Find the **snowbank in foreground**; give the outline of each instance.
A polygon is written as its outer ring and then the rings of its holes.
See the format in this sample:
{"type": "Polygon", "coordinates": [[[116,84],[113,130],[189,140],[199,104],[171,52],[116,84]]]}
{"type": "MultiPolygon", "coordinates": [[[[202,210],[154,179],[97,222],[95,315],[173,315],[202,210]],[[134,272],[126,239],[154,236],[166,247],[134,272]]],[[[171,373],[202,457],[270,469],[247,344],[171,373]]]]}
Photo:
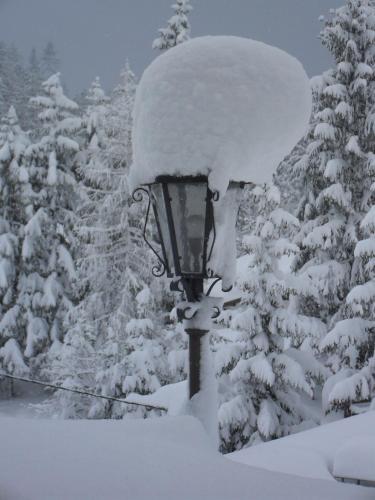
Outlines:
{"type": "MultiPolygon", "coordinates": [[[[305,477],[325,479],[335,481],[332,475],[333,471],[334,461],[336,454],[346,441],[365,436],[369,436],[369,441],[373,443],[375,436],[375,412],[369,412],[364,414],[317,427],[311,430],[292,435],[281,439],[242,450],[227,456],[234,461],[249,465],[263,468],[268,470],[294,474],[305,477]]],[[[352,457],[348,457],[349,463],[352,457]]],[[[375,496],[373,489],[371,493],[375,496]]]]}
{"type": "Polygon", "coordinates": [[[365,429],[363,429],[363,435],[357,436],[348,440],[345,440],[340,448],[335,455],[334,460],[333,474],[337,477],[342,478],[349,478],[359,480],[370,481],[375,484],[375,431],[372,436],[370,436],[365,434],[365,429]]]}
{"type": "Polygon", "coordinates": [[[0,498],[8,500],[202,500],[302,500],[373,500],[373,490],[327,481],[306,479],[262,470],[235,463],[216,453],[210,446],[207,437],[198,421],[188,417],[169,417],[149,420],[99,421],[26,420],[0,417],[0,498]]]}
{"type": "Polygon", "coordinates": [[[309,80],[301,64],[293,57],[279,49],[253,40],[237,37],[218,36],[214,37],[199,37],[171,49],[156,59],[145,71],[137,89],[133,138],[134,150],[134,163],[131,172],[133,186],[154,181],[158,175],[208,175],[211,188],[224,192],[230,180],[261,183],[270,181],[277,165],[291,150],[306,131],[311,111],[311,93],[309,80]]]}

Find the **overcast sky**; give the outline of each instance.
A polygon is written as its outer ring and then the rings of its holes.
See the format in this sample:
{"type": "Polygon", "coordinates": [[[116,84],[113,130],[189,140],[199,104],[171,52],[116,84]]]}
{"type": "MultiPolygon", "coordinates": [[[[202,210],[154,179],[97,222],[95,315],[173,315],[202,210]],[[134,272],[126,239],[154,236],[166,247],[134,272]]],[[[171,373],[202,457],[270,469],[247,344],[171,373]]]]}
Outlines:
{"type": "MultiPolygon", "coordinates": [[[[156,55],[151,46],[159,28],[164,26],[172,12],[170,8],[171,0],[0,0],[0,39],[15,43],[27,57],[33,45],[39,50],[51,39],[54,43],[61,59],[64,79],[73,93],[88,87],[93,78],[98,75],[107,89],[111,88],[116,81],[120,70],[127,57],[138,77],[156,55]]],[[[319,15],[328,13],[330,9],[343,4],[345,0],[191,0],[194,10],[191,14],[192,36],[223,34],[249,37],[275,45],[293,54],[301,60],[310,76],[320,73],[330,65],[330,57],[317,39],[322,24],[318,20],[319,15]]]]}

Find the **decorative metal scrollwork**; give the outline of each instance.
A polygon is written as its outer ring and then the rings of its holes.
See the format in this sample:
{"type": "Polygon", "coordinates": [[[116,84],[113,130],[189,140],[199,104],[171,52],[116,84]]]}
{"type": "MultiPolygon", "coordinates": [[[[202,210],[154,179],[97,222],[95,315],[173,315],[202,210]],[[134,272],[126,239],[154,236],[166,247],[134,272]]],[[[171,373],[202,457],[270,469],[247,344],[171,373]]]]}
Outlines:
{"type": "MultiPolygon", "coordinates": [[[[215,279],[215,280],[210,286],[206,293],[206,296],[210,296],[210,294],[213,289],[219,281],[221,281],[222,278],[218,277],[220,278],[215,279]]],[[[233,289],[233,285],[230,286],[230,287],[226,289],[222,288],[222,291],[225,293],[229,292],[233,289]]]]}
{"type": "Polygon", "coordinates": [[[219,200],[220,196],[220,195],[219,191],[215,190],[213,191],[212,192],[212,199],[215,203],[216,202],[219,200]]]}
{"type": "Polygon", "coordinates": [[[213,319],[215,319],[219,317],[221,313],[220,308],[216,306],[213,307],[214,311],[211,317],[213,319]]]}
{"type": "Polygon", "coordinates": [[[151,198],[149,190],[143,187],[139,187],[132,192],[132,197],[135,202],[142,202],[146,194],[148,198],[147,212],[146,210],[145,222],[143,228],[143,236],[144,240],[153,253],[156,257],[158,261],[152,268],[152,274],[156,277],[161,277],[166,273],[167,267],[164,261],[159,254],[154,248],[149,241],[147,237],[147,226],[149,218],[150,211],[151,205],[151,198]]]}
{"type": "Polygon", "coordinates": [[[193,319],[197,314],[199,310],[195,310],[189,317],[186,313],[192,309],[190,306],[188,306],[182,309],[177,309],[177,315],[178,321],[189,320],[193,319]]]}
{"type": "Polygon", "coordinates": [[[140,187],[136,189],[135,189],[132,194],[132,197],[135,202],[142,202],[144,198],[144,194],[145,196],[145,193],[150,201],[150,196],[149,192],[146,188],[140,187]]]}
{"type": "Polygon", "coordinates": [[[217,278],[210,286],[206,293],[206,296],[210,296],[211,291],[212,291],[215,286],[221,279],[222,278],[217,278]]]}

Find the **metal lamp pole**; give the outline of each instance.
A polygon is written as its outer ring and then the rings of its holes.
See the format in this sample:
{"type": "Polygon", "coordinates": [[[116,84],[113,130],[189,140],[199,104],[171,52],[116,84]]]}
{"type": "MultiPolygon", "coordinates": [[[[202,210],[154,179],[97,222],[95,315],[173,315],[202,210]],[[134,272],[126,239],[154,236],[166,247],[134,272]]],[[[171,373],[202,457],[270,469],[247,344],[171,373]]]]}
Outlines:
{"type": "MultiPolygon", "coordinates": [[[[189,327],[190,320],[185,320],[185,331],[189,338],[189,397],[190,399],[201,390],[201,369],[202,347],[202,341],[204,336],[209,333],[209,330],[201,329],[193,326],[189,327]]],[[[190,303],[200,302],[203,294],[203,278],[195,278],[188,280],[184,283],[185,292],[188,300],[190,303]]]]}

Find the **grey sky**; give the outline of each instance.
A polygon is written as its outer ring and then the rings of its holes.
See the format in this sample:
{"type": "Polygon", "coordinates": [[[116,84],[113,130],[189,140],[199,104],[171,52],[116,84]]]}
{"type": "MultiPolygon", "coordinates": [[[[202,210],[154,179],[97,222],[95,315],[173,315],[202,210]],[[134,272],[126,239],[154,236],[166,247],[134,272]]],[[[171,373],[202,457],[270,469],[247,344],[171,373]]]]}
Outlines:
{"type": "MultiPolygon", "coordinates": [[[[100,76],[105,87],[111,88],[116,81],[120,70],[127,57],[138,77],[156,54],[151,48],[151,44],[157,33],[158,28],[163,27],[172,12],[170,8],[171,0],[0,0],[0,39],[15,43],[26,56],[34,45],[39,50],[49,39],[54,42],[61,58],[64,78],[73,93],[87,87],[96,75],[100,76]]],[[[298,57],[304,65],[310,76],[320,73],[330,65],[330,57],[317,39],[321,26],[318,18],[320,14],[327,14],[330,9],[343,4],[345,0],[191,0],[194,10],[190,16],[193,36],[223,34],[245,36],[278,46],[298,57]]]]}

